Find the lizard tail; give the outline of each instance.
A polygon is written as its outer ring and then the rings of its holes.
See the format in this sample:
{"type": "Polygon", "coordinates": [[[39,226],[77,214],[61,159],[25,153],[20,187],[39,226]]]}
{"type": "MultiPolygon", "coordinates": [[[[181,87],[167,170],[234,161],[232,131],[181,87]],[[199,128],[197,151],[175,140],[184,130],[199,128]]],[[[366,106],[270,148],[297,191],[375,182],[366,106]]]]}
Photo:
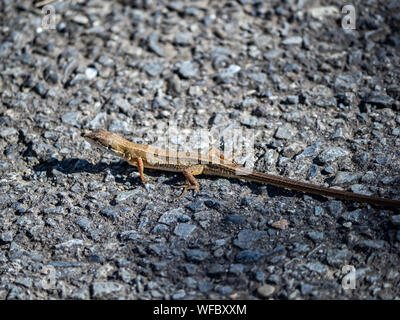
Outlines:
{"type": "Polygon", "coordinates": [[[340,199],[371,204],[388,207],[400,208],[400,200],[395,200],[360,194],[329,188],[293,180],[288,178],[275,176],[255,171],[249,172],[236,172],[237,175],[239,173],[242,179],[253,181],[265,184],[268,184],[289,189],[300,191],[312,194],[330,197],[340,199]]]}

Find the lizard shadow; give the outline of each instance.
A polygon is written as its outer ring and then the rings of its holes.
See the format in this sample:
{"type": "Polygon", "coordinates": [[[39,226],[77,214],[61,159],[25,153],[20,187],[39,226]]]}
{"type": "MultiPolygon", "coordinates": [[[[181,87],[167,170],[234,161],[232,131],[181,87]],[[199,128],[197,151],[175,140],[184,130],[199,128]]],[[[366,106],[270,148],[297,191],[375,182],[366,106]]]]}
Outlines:
{"type": "MultiPolygon", "coordinates": [[[[100,161],[94,164],[91,163],[84,159],[74,158],[68,158],[61,160],[54,158],[49,158],[41,161],[36,165],[32,167],[35,172],[45,172],[49,176],[55,176],[54,170],[62,173],[63,174],[85,173],[94,174],[109,172],[114,178],[115,182],[123,184],[127,183],[133,186],[137,186],[142,184],[139,175],[135,177],[130,176],[132,172],[137,172],[137,169],[123,160],[116,162],[108,163],[104,163],[100,161]]],[[[146,175],[154,177],[158,177],[156,170],[146,169],[146,175]]],[[[179,177],[175,177],[165,182],[168,184],[173,184],[180,180],[179,177]]],[[[171,176],[174,174],[167,172],[164,173],[171,176]]]]}

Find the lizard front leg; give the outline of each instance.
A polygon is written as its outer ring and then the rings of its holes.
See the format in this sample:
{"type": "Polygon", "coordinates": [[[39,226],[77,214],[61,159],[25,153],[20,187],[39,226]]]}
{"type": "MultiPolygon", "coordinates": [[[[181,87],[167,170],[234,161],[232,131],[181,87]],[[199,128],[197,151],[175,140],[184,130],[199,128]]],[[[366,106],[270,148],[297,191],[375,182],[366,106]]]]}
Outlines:
{"type": "Polygon", "coordinates": [[[150,180],[146,179],[144,176],[144,164],[142,158],[135,158],[137,159],[127,161],[129,162],[129,163],[134,165],[137,166],[141,181],[144,183],[150,182],[150,180]]]}
{"type": "Polygon", "coordinates": [[[201,165],[193,165],[183,170],[182,172],[186,179],[188,183],[184,185],[180,186],[173,186],[176,188],[183,188],[183,190],[181,194],[174,200],[176,200],[180,199],[185,193],[188,190],[192,190],[199,191],[199,184],[194,176],[196,175],[200,175],[203,171],[204,167],[201,165]]]}

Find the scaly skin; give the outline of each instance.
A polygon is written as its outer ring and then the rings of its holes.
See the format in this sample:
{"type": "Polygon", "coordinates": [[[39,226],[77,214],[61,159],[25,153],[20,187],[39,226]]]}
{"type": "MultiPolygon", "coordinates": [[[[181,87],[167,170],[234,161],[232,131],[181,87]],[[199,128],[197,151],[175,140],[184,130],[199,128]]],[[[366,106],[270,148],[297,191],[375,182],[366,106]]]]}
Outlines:
{"type": "Polygon", "coordinates": [[[323,187],[286,178],[267,174],[248,169],[240,166],[230,159],[224,159],[223,155],[216,151],[212,151],[208,154],[191,153],[180,151],[165,150],[152,147],[149,145],[140,145],[129,141],[118,135],[105,130],[98,130],[94,131],[86,131],[83,136],[90,142],[109,151],[120,156],[131,164],[137,166],[142,181],[147,182],[144,176],[144,168],[183,173],[189,184],[180,187],[184,189],[180,197],[182,196],[187,189],[199,190],[199,185],[194,176],[201,174],[233,178],[243,179],[260,183],[273,185],[279,187],[317,195],[387,207],[400,208],[400,200],[395,200],[365,195],[323,187]]]}

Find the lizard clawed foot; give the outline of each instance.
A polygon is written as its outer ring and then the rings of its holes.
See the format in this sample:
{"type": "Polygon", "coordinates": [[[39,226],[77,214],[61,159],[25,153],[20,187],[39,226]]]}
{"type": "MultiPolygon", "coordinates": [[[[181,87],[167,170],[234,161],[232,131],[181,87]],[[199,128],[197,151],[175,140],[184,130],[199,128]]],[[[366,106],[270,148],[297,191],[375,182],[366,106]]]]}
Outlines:
{"type": "Polygon", "coordinates": [[[155,183],[153,181],[149,179],[144,178],[140,180],[144,183],[155,183]]]}
{"type": "Polygon", "coordinates": [[[187,190],[193,190],[197,192],[199,191],[199,189],[198,185],[194,185],[186,184],[184,185],[176,185],[171,187],[174,188],[183,188],[183,190],[181,194],[177,197],[173,199],[175,200],[179,200],[185,194],[187,190]]]}

